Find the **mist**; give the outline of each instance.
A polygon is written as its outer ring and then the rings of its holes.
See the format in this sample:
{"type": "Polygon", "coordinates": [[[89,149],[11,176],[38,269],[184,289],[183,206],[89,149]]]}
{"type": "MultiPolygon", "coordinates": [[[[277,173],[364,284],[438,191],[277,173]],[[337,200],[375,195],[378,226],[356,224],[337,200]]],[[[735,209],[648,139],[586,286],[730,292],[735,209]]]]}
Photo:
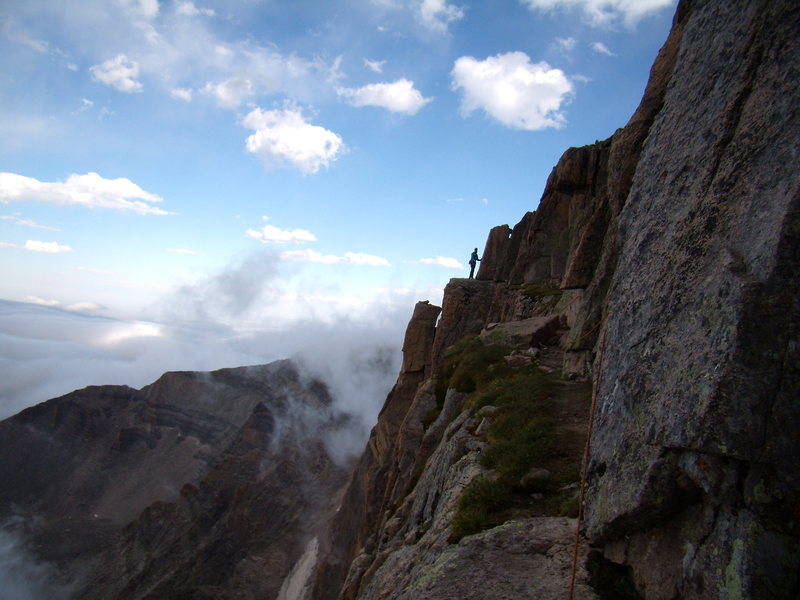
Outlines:
{"type": "Polygon", "coordinates": [[[212,274],[193,283],[180,285],[143,310],[137,319],[97,315],[28,303],[0,300],[0,368],[5,376],[0,381],[0,419],[6,418],[27,407],[90,385],[124,385],[140,388],[156,380],[163,372],[181,370],[203,371],[265,363],[292,357],[303,369],[329,386],[336,408],[354,418],[354,438],[335,441],[336,451],[349,452],[348,447],[362,445],[399,370],[403,334],[419,294],[407,290],[355,302],[328,284],[322,298],[312,278],[296,269],[289,272],[272,253],[261,251],[244,256],[212,274]]]}
{"type": "Polygon", "coordinates": [[[69,597],[70,592],[67,588],[55,583],[56,579],[55,570],[47,564],[36,559],[28,549],[22,537],[6,524],[0,531],[0,595],[5,600],[64,600],[69,597]]]}

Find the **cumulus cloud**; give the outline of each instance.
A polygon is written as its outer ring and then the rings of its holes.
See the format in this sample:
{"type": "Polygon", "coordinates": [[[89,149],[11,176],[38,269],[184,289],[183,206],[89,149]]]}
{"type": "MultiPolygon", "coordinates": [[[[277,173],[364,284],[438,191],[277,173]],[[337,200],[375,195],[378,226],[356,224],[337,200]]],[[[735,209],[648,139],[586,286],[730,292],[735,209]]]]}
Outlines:
{"type": "Polygon", "coordinates": [[[561,128],[566,121],[561,109],[573,93],[573,86],[569,79],[561,70],[550,67],[546,62],[532,63],[527,55],[521,52],[512,52],[493,56],[481,61],[468,56],[457,59],[452,72],[452,88],[462,92],[461,112],[466,117],[479,108],[502,124],[510,128],[534,131],[550,127],[561,128]]]}
{"type": "Polygon", "coordinates": [[[24,249],[31,251],[55,254],[60,253],[71,252],[72,248],[68,246],[59,244],[55,242],[45,242],[33,240],[27,240],[24,245],[24,249]]]}
{"type": "MultiPolygon", "coordinates": [[[[259,230],[248,229],[245,234],[264,243],[299,244],[318,241],[316,236],[307,230],[303,229],[296,229],[288,230],[279,228],[270,224],[266,224],[259,230]]],[[[268,221],[268,217],[264,216],[264,221],[268,221]]]]}
{"type": "Polygon", "coordinates": [[[464,9],[448,3],[448,0],[423,0],[419,5],[417,11],[418,18],[425,27],[433,31],[440,32],[446,32],[450,23],[460,20],[464,17],[464,9]]]}
{"type": "Polygon", "coordinates": [[[391,83],[383,83],[371,84],[358,88],[337,88],[337,93],[344,98],[352,105],[357,107],[372,106],[384,108],[390,111],[413,115],[417,113],[423,106],[432,100],[432,98],[424,98],[419,90],[415,89],[413,81],[403,78],[391,83]]]}
{"type": "Polygon", "coordinates": [[[573,9],[581,11],[585,19],[593,26],[607,26],[622,23],[631,28],[643,18],[668,7],[674,5],[675,0],[519,0],[533,10],[538,10],[548,12],[573,9]]]}
{"type": "Polygon", "coordinates": [[[365,67],[372,71],[379,74],[383,72],[383,66],[386,64],[387,60],[379,61],[375,61],[364,59],[364,63],[365,67]]]}
{"type": "Polygon", "coordinates": [[[601,42],[595,42],[591,44],[591,47],[595,52],[609,56],[616,56],[616,54],[609,49],[606,45],[601,42]]]}
{"type": "Polygon", "coordinates": [[[143,88],[142,84],[135,79],[139,77],[140,67],[138,63],[129,59],[125,54],[119,54],[113,58],[93,66],[89,69],[94,79],[125,93],[141,92],[143,88]]]}
{"type": "Polygon", "coordinates": [[[388,260],[384,258],[364,253],[359,253],[347,252],[341,256],[320,253],[310,249],[305,250],[289,251],[281,252],[281,258],[291,261],[310,262],[326,264],[344,264],[374,266],[391,266],[388,260]]]}
{"type": "Polygon", "coordinates": [[[220,107],[231,109],[238,107],[243,100],[254,95],[253,84],[249,79],[238,77],[234,77],[217,84],[207,83],[203,90],[206,93],[214,97],[220,107]]]}
{"type": "Polygon", "coordinates": [[[147,192],[127,178],[106,179],[93,172],[83,175],[71,174],[65,182],[42,182],[33,178],[3,171],[0,175],[0,203],[8,203],[14,201],[39,201],[64,205],[77,205],[89,208],[104,208],[136,212],[143,215],[151,214],[158,215],[170,214],[151,204],[163,201],[157,195],[147,192]]]}
{"type": "Polygon", "coordinates": [[[333,132],[322,127],[308,123],[300,110],[295,108],[278,109],[267,111],[255,107],[243,120],[242,124],[255,132],[246,139],[245,150],[258,156],[268,165],[285,164],[298,168],[305,174],[312,174],[336,160],[345,148],[342,138],[333,132]]]}

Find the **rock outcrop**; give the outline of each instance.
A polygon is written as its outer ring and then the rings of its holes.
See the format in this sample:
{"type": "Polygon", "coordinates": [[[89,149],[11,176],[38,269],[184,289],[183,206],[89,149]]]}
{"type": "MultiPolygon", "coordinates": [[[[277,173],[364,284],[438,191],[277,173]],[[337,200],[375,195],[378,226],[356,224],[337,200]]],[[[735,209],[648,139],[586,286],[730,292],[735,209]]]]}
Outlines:
{"type": "Polygon", "coordinates": [[[788,598],[798,593],[800,477],[798,351],[800,238],[800,176],[798,172],[800,73],[800,8],[793,2],[696,2],[683,4],[688,16],[672,80],[646,140],[619,223],[619,256],[606,306],[605,352],[592,457],[587,523],[590,537],[606,545],[608,556],[632,567],[638,585],[647,600],[682,598],[788,598]]]}
{"type": "MultiPolygon", "coordinates": [[[[539,206],[512,229],[504,225],[491,229],[476,280],[452,280],[445,291],[442,315],[433,337],[431,378],[387,399],[396,437],[372,441],[330,534],[330,544],[344,543],[348,553],[320,557],[315,598],[489,598],[493,582],[508,596],[523,597],[535,588],[502,588],[508,582],[525,580],[511,549],[501,549],[517,525],[536,530],[532,521],[511,521],[501,528],[456,542],[448,537],[460,497],[476,478],[494,476],[483,467],[487,429],[496,417],[464,409],[468,398],[449,389],[442,405],[438,395],[454,345],[473,336],[492,341],[491,323],[499,323],[498,339],[549,317],[561,350],[536,349],[506,362],[514,368],[532,361],[558,368],[564,375],[594,377],[599,388],[590,456],[584,534],[595,549],[593,583],[602,594],[603,569],[645,599],[795,598],[800,594],[800,514],[798,370],[799,355],[800,176],[797,171],[800,85],[800,9],[790,0],[719,2],[684,0],[679,3],[670,34],[656,60],[640,106],[626,126],[605,141],[567,151],[550,176],[539,206]],[[496,551],[508,568],[502,574],[472,560],[490,561],[496,551]],[[360,530],[358,537],[347,538],[346,527],[360,530]],[[406,406],[405,420],[394,410],[406,406]]],[[[579,572],[577,593],[593,594],[579,572]]],[[[379,421],[373,437],[387,429],[379,421]]]]}

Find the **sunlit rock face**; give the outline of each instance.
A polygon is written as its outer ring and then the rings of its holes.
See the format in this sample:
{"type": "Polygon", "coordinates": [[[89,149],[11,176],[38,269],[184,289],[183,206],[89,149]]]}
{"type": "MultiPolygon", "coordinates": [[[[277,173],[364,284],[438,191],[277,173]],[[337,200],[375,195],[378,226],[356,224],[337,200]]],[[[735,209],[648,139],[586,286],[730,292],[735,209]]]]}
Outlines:
{"type": "Polygon", "coordinates": [[[347,466],[333,462],[327,447],[331,435],[347,425],[345,418],[334,413],[326,386],[301,374],[288,360],[264,366],[226,369],[210,373],[170,372],[143,390],[111,386],[91,387],[39,405],[0,423],[0,476],[3,481],[0,510],[19,536],[32,541],[39,559],[54,563],[62,581],[70,581],[73,598],[197,597],[234,598],[242,588],[273,597],[346,478],[347,466]]]}

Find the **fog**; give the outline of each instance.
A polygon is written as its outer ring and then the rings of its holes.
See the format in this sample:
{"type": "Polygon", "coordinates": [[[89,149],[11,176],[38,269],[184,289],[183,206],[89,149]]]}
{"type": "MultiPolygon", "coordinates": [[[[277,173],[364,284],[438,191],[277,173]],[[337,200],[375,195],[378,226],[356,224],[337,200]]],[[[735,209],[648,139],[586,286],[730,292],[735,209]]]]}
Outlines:
{"type": "Polygon", "coordinates": [[[204,279],[177,287],[141,312],[141,318],[130,319],[71,311],[56,307],[0,299],[0,420],[29,406],[90,385],[114,384],[142,388],[167,371],[182,370],[202,371],[265,363],[290,357],[328,385],[338,408],[354,417],[364,436],[371,426],[399,370],[402,336],[419,295],[407,290],[360,302],[345,298],[339,290],[327,288],[325,297],[301,292],[314,287],[313,281],[283,272],[272,254],[261,252],[245,256],[204,279]],[[294,288],[286,285],[293,276],[294,288]]]}
{"type": "Polygon", "coordinates": [[[0,596],[5,600],[63,600],[69,597],[70,591],[66,588],[53,583],[56,579],[54,569],[48,565],[34,558],[24,541],[23,537],[8,524],[0,528],[0,596]]]}

